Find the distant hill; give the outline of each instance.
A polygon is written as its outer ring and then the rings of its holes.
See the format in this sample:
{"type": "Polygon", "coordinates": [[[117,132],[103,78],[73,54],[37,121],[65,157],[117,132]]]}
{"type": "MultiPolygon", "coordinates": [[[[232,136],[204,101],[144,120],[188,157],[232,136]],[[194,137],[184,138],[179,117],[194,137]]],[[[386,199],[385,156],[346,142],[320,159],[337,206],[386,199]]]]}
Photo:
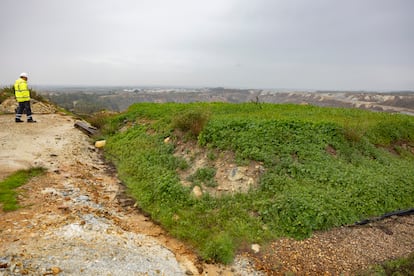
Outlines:
{"type": "Polygon", "coordinates": [[[410,91],[406,91],[387,93],[365,92],[351,92],[325,91],[307,92],[297,91],[283,92],[272,90],[248,89],[208,88],[198,89],[164,89],[142,88],[138,89],[102,88],[72,88],[68,90],[61,89],[56,92],[50,91],[42,91],[41,94],[48,98],[53,102],[63,107],[76,113],[82,113],[89,114],[100,110],[121,111],[125,111],[132,103],[147,102],[161,103],[170,102],[184,103],[197,102],[227,102],[236,103],[255,102],[308,104],[320,106],[339,107],[353,107],[357,108],[381,111],[414,114],[414,92],[410,91]]]}

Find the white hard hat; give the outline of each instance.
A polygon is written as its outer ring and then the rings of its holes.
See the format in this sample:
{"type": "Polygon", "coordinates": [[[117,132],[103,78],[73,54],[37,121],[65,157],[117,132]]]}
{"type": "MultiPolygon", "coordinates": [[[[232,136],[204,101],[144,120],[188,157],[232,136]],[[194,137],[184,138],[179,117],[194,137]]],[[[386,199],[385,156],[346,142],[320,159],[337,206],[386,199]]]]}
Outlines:
{"type": "Polygon", "coordinates": [[[20,74],[20,77],[23,77],[28,78],[28,74],[25,72],[24,72],[20,74]]]}

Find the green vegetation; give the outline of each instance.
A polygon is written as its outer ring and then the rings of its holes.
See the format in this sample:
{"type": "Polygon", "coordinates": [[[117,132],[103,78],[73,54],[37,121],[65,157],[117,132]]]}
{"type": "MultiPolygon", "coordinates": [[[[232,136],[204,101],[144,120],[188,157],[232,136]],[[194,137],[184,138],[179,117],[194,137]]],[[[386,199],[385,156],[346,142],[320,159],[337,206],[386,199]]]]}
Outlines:
{"type": "Polygon", "coordinates": [[[183,113],[178,114],[173,118],[172,127],[179,129],[185,132],[189,132],[196,137],[200,134],[208,120],[209,120],[210,114],[204,110],[200,108],[196,109],[192,109],[184,110],[183,113]]]}
{"type": "MultiPolygon", "coordinates": [[[[281,236],[304,238],[310,236],[314,230],[324,230],[343,225],[350,224],[365,218],[400,209],[414,207],[414,118],[409,116],[365,111],[356,109],[326,108],[311,106],[248,103],[242,104],[210,103],[168,104],[141,103],[132,105],[127,112],[106,119],[103,129],[107,139],[106,156],[114,162],[121,178],[127,185],[131,194],[136,198],[141,208],[147,212],[174,235],[195,247],[204,259],[227,263],[231,261],[237,249],[247,243],[262,243],[281,236]],[[250,160],[262,162],[265,168],[258,188],[247,193],[215,198],[205,193],[200,200],[191,196],[191,187],[182,187],[177,172],[184,167],[182,160],[174,155],[174,144],[164,143],[166,136],[176,142],[183,138],[188,139],[192,137],[209,152],[233,151],[240,165],[250,160]],[[198,113],[199,123],[186,125],[202,125],[201,131],[193,132],[191,127],[183,127],[176,122],[191,122],[187,114],[193,114],[195,109],[198,113]],[[176,128],[188,132],[189,136],[177,136],[176,128]]],[[[192,175],[192,181],[210,181],[215,168],[205,168],[192,175]]]]}
{"type": "Polygon", "coordinates": [[[409,256],[405,258],[401,258],[394,260],[388,261],[380,265],[376,265],[367,270],[357,274],[358,275],[374,275],[378,276],[387,275],[393,275],[397,276],[401,275],[414,275],[414,253],[409,255],[409,256]]]}
{"type": "Polygon", "coordinates": [[[214,168],[206,167],[208,168],[199,168],[194,174],[190,176],[188,180],[195,184],[195,185],[199,185],[203,184],[208,187],[216,187],[217,185],[216,181],[215,181],[214,177],[216,173],[216,169],[214,168]]]}
{"type": "Polygon", "coordinates": [[[14,94],[13,86],[7,86],[9,87],[4,87],[0,89],[0,103],[1,103],[8,98],[15,95],[14,94]]]}
{"type": "Polygon", "coordinates": [[[45,169],[41,168],[34,168],[29,170],[21,170],[16,172],[8,177],[4,180],[0,182],[0,203],[4,211],[12,211],[18,209],[19,207],[17,199],[17,193],[15,189],[27,183],[30,179],[43,173],[45,169]]]}

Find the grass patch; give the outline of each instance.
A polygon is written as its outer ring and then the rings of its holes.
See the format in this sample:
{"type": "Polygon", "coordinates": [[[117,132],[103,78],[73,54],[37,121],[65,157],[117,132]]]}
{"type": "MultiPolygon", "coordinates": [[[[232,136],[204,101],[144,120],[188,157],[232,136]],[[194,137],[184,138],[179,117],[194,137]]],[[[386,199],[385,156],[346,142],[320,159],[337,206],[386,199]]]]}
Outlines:
{"type": "Polygon", "coordinates": [[[386,275],[414,275],[414,252],[407,257],[400,258],[382,263],[381,265],[377,265],[373,266],[366,270],[356,274],[361,276],[370,275],[375,275],[379,276],[386,275]]]}
{"type": "Polygon", "coordinates": [[[202,186],[200,185],[204,185],[207,187],[215,187],[219,184],[215,181],[214,177],[216,174],[216,168],[207,167],[205,168],[199,168],[193,175],[189,176],[187,180],[191,182],[195,185],[202,186]]]}
{"type": "Polygon", "coordinates": [[[14,173],[8,177],[4,180],[0,182],[0,203],[4,211],[12,211],[18,209],[19,207],[17,199],[17,193],[15,189],[27,183],[30,179],[43,173],[44,172],[44,168],[33,168],[28,170],[21,170],[14,173]]]}
{"type": "MultiPolygon", "coordinates": [[[[414,171],[413,154],[410,150],[414,142],[414,118],[406,115],[397,115],[353,109],[293,105],[263,104],[194,103],[188,104],[169,103],[165,104],[141,103],[132,105],[127,112],[108,119],[107,124],[111,126],[107,136],[106,156],[116,164],[119,174],[141,207],[175,236],[193,245],[204,259],[226,263],[230,262],[239,247],[247,243],[262,243],[281,236],[287,236],[300,239],[311,236],[312,232],[352,223],[371,216],[377,216],[390,211],[412,208],[414,204],[414,171]],[[199,200],[191,196],[191,187],[182,187],[177,172],[182,166],[182,160],[174,156],[174,144],[163,143],[165,138],[174,136],[176,128],[183,129],[176,121],[192,122],[190,114],[194,111],[207,110],[209,115],[196,137],[200,146],[216,151],[232,151],[240,163],[252,160],[263,162],[265,169],[257,189],[245,194],[215,198],[205,195],[199,200]],[[121,132],[113,131],[122,128],[124,124],[131,124],[129,128],[121,132]],[[402,154],[395,154],[386,149],[395,147],[402,154]],[[146,125],[129,123],[139,121],[151,122],[146,125]]],[[[193,181],[205,184],[214,177],[214,168],[202,168],[191,177],[193,181]]],[[[191,128],[184,128],[191,133],[191,128]]]]}

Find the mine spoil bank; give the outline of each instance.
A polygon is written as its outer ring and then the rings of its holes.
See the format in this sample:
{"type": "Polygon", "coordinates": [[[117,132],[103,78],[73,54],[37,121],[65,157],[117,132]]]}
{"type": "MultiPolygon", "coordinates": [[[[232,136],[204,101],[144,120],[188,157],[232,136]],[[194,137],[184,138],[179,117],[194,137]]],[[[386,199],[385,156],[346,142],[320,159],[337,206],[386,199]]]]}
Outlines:
{"type": "MultiPolygon", "coordinates": [[[[90,138],[74,126],[76,120],[72,117],[49,110],[39,103],[42,111],[35,112],[36,124],[15,124],[13,114],[0,115],[0,180],[16,171],[39,166],[47,169],[46,174],[34,178],[27,184],[18,188],[20,209],[10,212],[0,211],[0,275],[266,275],[282,275],[286,273],[349,274],[377,263],[407,255],[414,251],[414,216],[393,217],[364,225],[342,227],[325,232],[317,232],[310,238],[299,241],[286,238],[278,240],[262,248],[249,245],[236,258],[233,264],[228,266],[204,263],[187,245],[173,238],[136,208],[134,201],[125,194],[125,188],[117,177],[116,171],[102,159],[100,150],[95,148],[90,138]]],[[[279,96],[279,101],[311,104],[349,106],[384,111],[414,114],[413,106],[402,105],[399,96],[389,98],[360,95],[336,94],[292,95],[285,94],[285,100],[279,96]]],[[[271,95],[261,95],[261,99],[265,101],[271,95]]],[[[10,113],[15,108],[9,104],[10,113]]]]}

